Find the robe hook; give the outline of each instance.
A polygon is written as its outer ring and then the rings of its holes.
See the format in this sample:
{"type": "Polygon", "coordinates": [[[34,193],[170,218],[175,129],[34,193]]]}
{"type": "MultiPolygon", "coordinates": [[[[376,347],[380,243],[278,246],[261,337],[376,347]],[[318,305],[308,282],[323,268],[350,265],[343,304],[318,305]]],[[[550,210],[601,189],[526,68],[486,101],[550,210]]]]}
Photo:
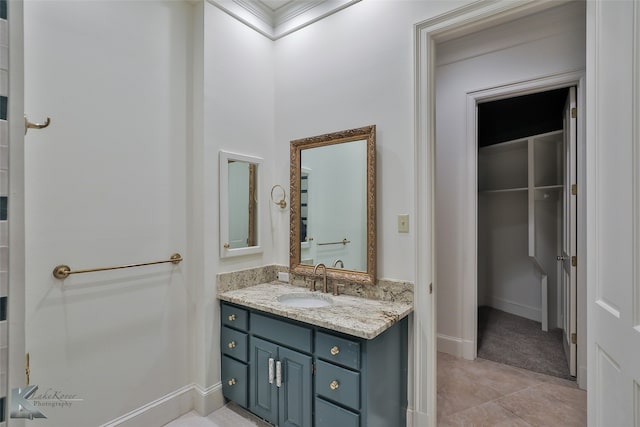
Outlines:
{"type": "Polygon", "coordinates": [[[29,128],[30,129],[42,129],[48,127],[51,122],[51,118],[47,117],[44,123],[34,123],[29,121],[27,116],[25,113],[24,117],[25,123],[25,136],[29,128]]]}

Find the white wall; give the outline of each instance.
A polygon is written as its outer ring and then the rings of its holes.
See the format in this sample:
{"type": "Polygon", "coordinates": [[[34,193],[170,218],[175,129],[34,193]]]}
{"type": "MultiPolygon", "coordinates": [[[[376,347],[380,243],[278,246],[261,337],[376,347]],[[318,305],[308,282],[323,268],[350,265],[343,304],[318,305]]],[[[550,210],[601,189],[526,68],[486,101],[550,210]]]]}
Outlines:
{"type": "MultiPolygon", "coordinates": [[[[277,183],[287,187],[288,181],[273,181],[274,104],[274,87],[273,42],[206,2],[197,7],[203,7],[203,33],[202,104],[195,106],[202,111],[202,136],[196,133],[193,157],[193,169],[198,171],[194,186],[193,202],[201,205],[201,211],[196,211],[197,219],[202,225],[195,227],[190,237],[199,248],[201,278],[197,279],[194,304],[196,329],[195,334],[194,381],[207,390],[220,384],[219,303],[216,297],[216,274],[275,263],[276,256],[275,235],[288,235],[288,211],[275,206],[268,197],[272,186],[277,183]],[[219,259],[219,247],[218,158],[220,150],[258,157],[266,160],[261,166],[259,189],[263,197],[258,228],[261,232],[262,253],[234,258],[219,259]]],[[[210,407],[201,412],[209,413],[210,407]]]]}
{"type": "Polygon", "coordinates": [[[465,2],[407,3],[363,2],[274,43],[207,3],[191,5],[177,2],[30,3],[27,13],[28,112],[35,118],[51,115],[55,125],[48,131],[28,135],[27,171],[28,191],[28,349],[33,354],[33,382],[50,383],[78,393],[90,403],[72,414],[75,420],[89,425],[113,419],[193,381],[204,400],[195,406],[205,413],[212,408],[207,400],[219,387],[219,316],[215,290],[216,273],[274,263],[288,264],[288,213],[264,199],[266,213],[261,219],[263,254],[220,260],[218,250],[218,151],[222,149],[265,158],[261,191],[268,195],[273,184],[289,185],[289,140],[371,124],[378,124],[378,276],[412,281],[414,268],[412,234],[396,234],[396,213],[413,213],[413,128],[413,25],[465,2]],[[168,254],[179,249],[186,259],[178,268],[154,267],[148,278],[141,269],[72,277],[64,290],[49,274],[53,266],[64,261],[77,268],[126,263],[168,254]],[[59,197],[60,188],[73,193],[70,201],[59,197]],[[64,325],[58,335],[49,331],[54,325],[64,325]],[[40,363],[46,347],[47,365],[40,363]],[[162,275],[165,271],[177,271],[169,278],[162,275]]]}
{"type": "Polygon", "coordinates": [[[187,85],[190,68],[192,6],[175,1],[115,2],[25,2],[25,108],[32,120],[39,121],[50,115],[52,122],[47,130],[29,132],[25,139],[26,233],[26,349],[31,355],[31,383],[39,385],[41,393],[50,388],[85,399],[69,408],[43,408],[47,427],[102,424],[192,383],[189,374],[189,289],[187,263],[75,275],[61,282],[50,274],[56,264],[68,264],[74,269],[110,266],[164,259],[179,251],[188,261],[186,200],[187,178],[186,144],[190,125],[190,96],[187,85]]]}
{"type": "Polygon", "coordinates": [[[469,243],[474,231],[469,230],[468,215],[474,210],[468,205],[469,157],[466,135],[467,93],[513,83],[582,69],[585,65],[585,32],[584,3],[571,1],[571,4],[541,13],[539,18],[528,18],[487,29],[480,35],[474,34],[439,44],[437,48],[436,90],[436,249],[438,333],[443,350],[462,356],[464,351],[467,357],[473,353],[475,301],[469,288],[474,273],[468,270],[475,249],[469,243]]]}
{"type": "Polygon", "coordinates": [[[541,321],[541,299],[540,282],[535,274],[534,266],[528,255],[528,191],[479,194],[479,198],[484,199],[478,210],[478,228],[484,228],[485,239],[478,239],[478,263],[486,273],[485,277],[478,275],[478,303],[482,304],[537,321],[541,321]],[[483,294],[484,302],[479,295],[483,294]]]}
{"type": "MultiPolygon", "coordinates": [[[[414,238],[412,225],[414,208],[414,76],[412,71],[414,64],[413,25],[419,22],[456,7],[465,2],[407,2],[363,1],[275,42],[276,52],[275,181],[289,183],[289,140],[373,124],[377,124],[377,251],[378,277],[414,281],[414,238]],[[397,214],[410,213],[410,234],[397,233],[397,214]]],[[[288,264],[288,233],[278,233],[276,262],[288,264]]]]}

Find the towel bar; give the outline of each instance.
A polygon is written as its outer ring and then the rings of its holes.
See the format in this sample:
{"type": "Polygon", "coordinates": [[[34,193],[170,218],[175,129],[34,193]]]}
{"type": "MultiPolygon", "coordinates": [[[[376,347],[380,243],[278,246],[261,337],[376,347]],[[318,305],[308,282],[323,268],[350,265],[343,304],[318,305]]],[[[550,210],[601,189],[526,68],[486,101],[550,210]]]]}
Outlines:
{"type": "Polygon", "coordinates": [[[176,264],[180,263],[183,259],[179,253],[175,253],[167,260],[157,261],[142,263],[119,266],[88,269],[78,270],[72,271],[70,267],[66,265],[59,265],[54,268],[53,272],[53,276],[58,279],[64,279],[73,274],[93,272],[128,268],[144,266],[157,264],[168,263],[176,264]]]}

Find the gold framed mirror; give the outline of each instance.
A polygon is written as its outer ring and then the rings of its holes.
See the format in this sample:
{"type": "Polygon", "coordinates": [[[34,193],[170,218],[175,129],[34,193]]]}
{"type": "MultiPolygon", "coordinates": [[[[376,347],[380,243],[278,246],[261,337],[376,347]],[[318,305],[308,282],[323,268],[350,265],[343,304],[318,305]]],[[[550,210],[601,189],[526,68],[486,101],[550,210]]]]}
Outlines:
{"type": "Polygon", "coordinates": [[[312,277],[315,264],[325,264],[328,278],[340,282],[367,284],[376,284],[376,149],[375,144],[376,126],[373,125],[290,141],[290,273],[312,277]]]}

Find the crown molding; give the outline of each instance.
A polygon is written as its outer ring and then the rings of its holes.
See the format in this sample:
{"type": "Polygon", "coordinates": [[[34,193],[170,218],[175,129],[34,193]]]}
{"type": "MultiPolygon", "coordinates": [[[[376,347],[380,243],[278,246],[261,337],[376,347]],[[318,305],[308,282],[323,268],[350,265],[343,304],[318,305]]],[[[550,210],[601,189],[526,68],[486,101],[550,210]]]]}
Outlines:
{"type": "Polygon", "coordinates": [[[206,0],[211,4],[215,6],[272,40],[276,40],[354,4],[362,0],[322,0],[292,1],[275,10],[258,0],[206,0]]]}

